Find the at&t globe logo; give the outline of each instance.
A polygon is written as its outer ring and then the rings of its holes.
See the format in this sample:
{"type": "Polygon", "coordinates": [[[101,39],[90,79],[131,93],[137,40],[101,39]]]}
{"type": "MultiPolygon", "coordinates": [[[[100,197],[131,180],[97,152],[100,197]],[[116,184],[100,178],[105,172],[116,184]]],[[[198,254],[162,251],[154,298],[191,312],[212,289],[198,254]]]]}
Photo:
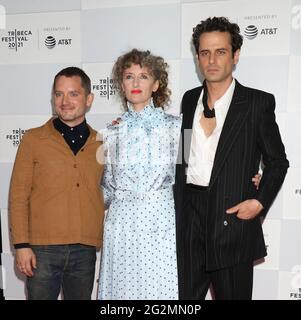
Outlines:
{"type": "Polygon", "coordinates": [[[53,49],[55,47],[56,43],[56,41],[54,37],[52,36],[47,36],[47,38],[45,40],[45,46],[49,49],[53,49]]]}
{"type": "Polygon", "coordinates": [[[251,40],[255,38],[258,34],[258,30],[256,26],[252,25],[250,25],[246,27],[244,31],[244,35],[247,36],[245,37],[251,40]]]}

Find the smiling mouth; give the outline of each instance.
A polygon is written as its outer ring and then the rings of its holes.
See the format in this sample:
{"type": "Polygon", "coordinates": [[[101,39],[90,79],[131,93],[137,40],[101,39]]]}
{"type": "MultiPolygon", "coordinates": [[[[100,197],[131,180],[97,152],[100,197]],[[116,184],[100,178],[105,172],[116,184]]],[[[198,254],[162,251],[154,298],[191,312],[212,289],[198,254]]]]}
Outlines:
{"type": "Polygon", "coordinates": [[[131,90],[131,93],[134,94],[138,94],[142,92],[141,90],[137,89],[135,90],[131,90]]]}

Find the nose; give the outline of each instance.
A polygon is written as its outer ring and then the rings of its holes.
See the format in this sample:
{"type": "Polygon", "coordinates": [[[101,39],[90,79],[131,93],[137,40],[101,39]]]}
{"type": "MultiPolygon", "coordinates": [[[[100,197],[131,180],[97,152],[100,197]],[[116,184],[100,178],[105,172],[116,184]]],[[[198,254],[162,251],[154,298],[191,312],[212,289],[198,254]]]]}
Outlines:
{"type": "Polygon", "coordinates": [[[133,87],[135,87],[135,88],[139,86],[139,78],[138,77],[134,77],[133,82],[133,87]]]}
{"type": "Polygon", "coordinates": [[[209,62],[210,64],[214,64],[215,60],[215,55],[211,53],[210,52],[209,58],[209,62]]]}
{"type": "Polygon", "coordinates": [[[63,105],[68,104],[69,99],[68,96],[69,95],[63,95],[62,101],[63,105]]]}

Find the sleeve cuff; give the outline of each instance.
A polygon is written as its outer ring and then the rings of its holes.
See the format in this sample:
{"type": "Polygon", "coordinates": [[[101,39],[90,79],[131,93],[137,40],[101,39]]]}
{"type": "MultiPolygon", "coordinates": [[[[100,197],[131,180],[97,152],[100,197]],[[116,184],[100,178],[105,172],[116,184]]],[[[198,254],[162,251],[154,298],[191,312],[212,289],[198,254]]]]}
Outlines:
{"type": "Polygon", "coordinates": [[[17,243],[19,244],[14,244],[14,248],[16,249],[29,248],[30,248],[30,247],[29,243],[17,243]]]}

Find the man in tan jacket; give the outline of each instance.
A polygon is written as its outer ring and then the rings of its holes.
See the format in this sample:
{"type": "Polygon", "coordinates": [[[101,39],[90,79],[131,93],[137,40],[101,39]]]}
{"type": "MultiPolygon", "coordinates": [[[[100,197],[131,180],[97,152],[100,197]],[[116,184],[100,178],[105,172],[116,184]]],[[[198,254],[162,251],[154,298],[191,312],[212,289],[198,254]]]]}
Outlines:
{"type": "Polygon", "coordinates": [[[45,124],[40,127],[28,130],[22,140],[17,153],[12,176],[9,202],[10,208],[10,224],[13,242],[16,250],[16,263],[19,270],[27,276],[28,299],[57,299],[62,288],[64,299],[90,299],[94,281],[96,254],[96,247],[101,246],[103,217],[104,213],[103,196],[100,188],[103,166],[96,158],[97,151],[101,144],[96,138],[97,133],[86,123],[85,116],[93,101],[93,97],[90,80],[83,70],[75,67],[69,67],[60,71],[55,77],[53,87],[53,102],[57,117],[52,118],[45,124]]]}

